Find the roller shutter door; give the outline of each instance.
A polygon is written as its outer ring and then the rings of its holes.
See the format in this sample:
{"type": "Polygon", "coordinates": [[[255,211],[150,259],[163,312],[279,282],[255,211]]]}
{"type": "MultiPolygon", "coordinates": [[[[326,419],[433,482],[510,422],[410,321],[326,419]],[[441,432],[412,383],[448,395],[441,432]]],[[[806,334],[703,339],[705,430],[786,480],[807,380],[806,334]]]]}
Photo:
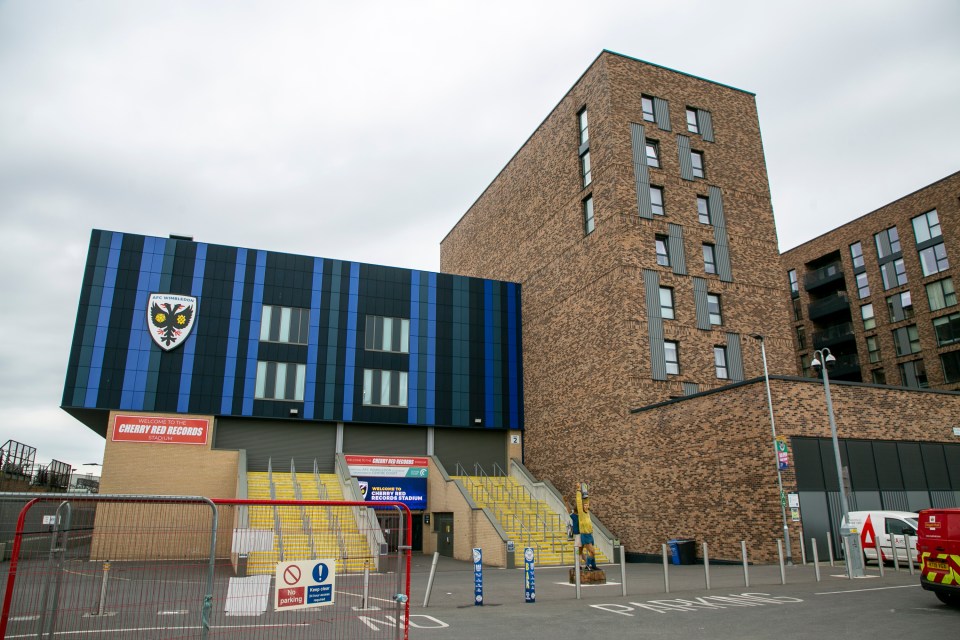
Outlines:
{"type": "Polygon", "coordinates": [[[347,424],[344,428],[344,453],[355,454],[413,455],[426,456],[427,428],[401,426],[367,425],[347,424]]]}
{"type": "Polygon", "coordinates": [[[493,475],[495,462],[503,471],[508,471],[507,456],[507,444],[510,431],[500,430],[437,428],[434,435],[434,451],[449,474],[456,475],[457,462],[472,476],[474,473],[474,465],[479,464],[488,475],[493,475]]]}
{"type": "Polygon", "coordinates": [[[272,457],[274,471],[288,472],[292,458],[298,472],[312,472],[315,458],[321,472],[328,473],[334,470],[336,439],[336,425],[331,423],[321,423],[286,421],[239,420],[222,418],[217,421],[213,449],[247,449],[247,471],[267,471],[268,461],[272,457]]]}

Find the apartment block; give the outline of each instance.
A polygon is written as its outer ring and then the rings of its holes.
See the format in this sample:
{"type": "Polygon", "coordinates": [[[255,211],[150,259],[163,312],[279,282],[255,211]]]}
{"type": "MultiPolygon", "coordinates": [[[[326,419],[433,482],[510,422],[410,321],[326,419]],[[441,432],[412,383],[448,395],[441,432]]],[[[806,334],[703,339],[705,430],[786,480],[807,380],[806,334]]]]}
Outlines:
{"type": "Polygon", "coordinates": [[[780,320],[787,311],[786,284],[779,275],[779,254],[754,95],[748,92],[604,50],[441,242],[441,269],[446,272],[514,281],[523,285],[524,380],[526,429],[525,460],[530,468],[569,492],[577,481],[594,481],[598,493],[621,490],[604,471],[603,462],[620,458],[607,444],[619,436],[629,409],[717,388],[762,374],[760,342],[749,335],[763,335],[770,366],[774,373],[796,374],[790,328],[780,320]]]}
{"type": "Polygon", "coordinates": [[[831,378],[907,387],[960,390],[960,308],[955,287],[960,280],[960,171],[946,177],[784,253],[782,257],[791,300],[790,318],[799,367],[808,366],[814,349],[828,348],[837,359],[831,378]]]}

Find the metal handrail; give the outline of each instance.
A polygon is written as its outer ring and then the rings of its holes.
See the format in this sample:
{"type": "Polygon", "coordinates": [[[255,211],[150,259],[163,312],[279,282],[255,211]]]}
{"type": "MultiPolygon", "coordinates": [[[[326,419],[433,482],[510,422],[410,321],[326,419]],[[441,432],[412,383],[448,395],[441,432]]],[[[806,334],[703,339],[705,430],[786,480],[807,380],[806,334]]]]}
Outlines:
{"type": "MultiPolygon", "coordinates": [[[[285,561],[284,553],[282,528],[277,506],[273,505],[274,521],[274,528],[278,549],[278,561],[285,561]]],[[[271,499],[276,502],[276,490],[272,474],[272,457],[268,459],[268,481],[271,499]]]]}
{"type": "MultiPolygon", "coordinates": [[[[300,510],[303,531],[307,534],[309,546],[311,553],[311,559],[317,559],[317,554],[312,525],[305,506],[301,505],[300,510]]],[[[299,483],[295,467],[295,460],[291,458],[290,466],[291,472],[291,482],[293,486],[294,496],[299,502],[303,500],[302,490],[299,483]]]]}

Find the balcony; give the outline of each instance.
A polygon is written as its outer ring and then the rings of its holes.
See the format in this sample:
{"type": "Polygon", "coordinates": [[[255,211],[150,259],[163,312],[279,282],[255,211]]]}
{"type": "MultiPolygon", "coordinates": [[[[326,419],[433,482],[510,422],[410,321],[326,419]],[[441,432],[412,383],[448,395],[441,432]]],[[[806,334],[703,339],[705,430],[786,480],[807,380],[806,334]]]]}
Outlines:
{"type": "Polygon", "coordinates": [[[804,276],[804,284],[805,290],[810,291],[839,280],[843,280],[843,273],[841,263],[838,261],[815,270],[808,273],[804,276]]]}
{"type": "Polygon", "coordinates": [[[849,313],[850,304],[847,295],[845,291],[838,291],[812,302],[808,306],[808,317],[812,320],[845,311],[849,313]]]}
{"type": "Polygon", "coordinates": [[[854,325],[850,322],[844,322],[813,333],[812,336],[814,348],[819,349],[826,346],[830,346],[844,342],[852,342],[855,340],[854,333],[854,325]]]}
{"type": "MultiPolygon", "coordinates": [[[[829,375],[831,380],[857,381],[862,381],[859,360],[857,354],[851,354],[839,355],[833,354],[836,360],[829,370],[829,375]]],[[[809,368],[806,370],[810,376],[820,379],[822,377],[820,373],[809,368]]]]}

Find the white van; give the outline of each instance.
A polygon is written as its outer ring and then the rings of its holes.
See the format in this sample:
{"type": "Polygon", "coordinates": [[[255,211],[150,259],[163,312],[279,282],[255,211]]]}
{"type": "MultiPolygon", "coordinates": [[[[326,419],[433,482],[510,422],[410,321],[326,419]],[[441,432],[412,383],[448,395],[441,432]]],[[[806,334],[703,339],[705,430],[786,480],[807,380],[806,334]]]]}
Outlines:
{"type": "Polygon", "coordinates": [[[918,520],[918,513],[898,511],[850,511],[850,525],[858,529],[864,554],[867,560],[877,560],[878,556],[877,551],[879,546],[882,559],[889,562],[893,561],[893,544],[897,549],[897,561],[907,562],[907,550],[905,546],[905,536],[910,536],[910,552],[916,560],[916,547],[918,520]]]}

